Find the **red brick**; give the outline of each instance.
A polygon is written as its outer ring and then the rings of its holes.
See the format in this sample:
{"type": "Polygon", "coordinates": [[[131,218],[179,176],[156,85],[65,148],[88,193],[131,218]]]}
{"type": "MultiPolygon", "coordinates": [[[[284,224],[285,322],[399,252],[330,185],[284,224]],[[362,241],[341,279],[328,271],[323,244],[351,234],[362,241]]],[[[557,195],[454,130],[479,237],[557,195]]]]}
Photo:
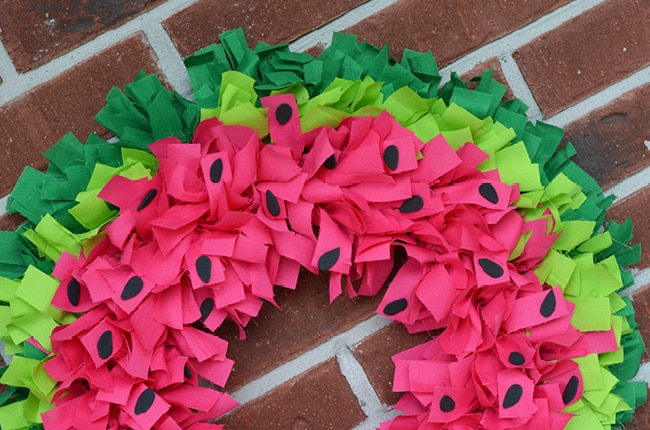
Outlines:
{"type": "Polygon", "coordinates": [[[650,122],[650,85],[646,85],[638,89],[627,93],[605,107],[597,110],[566,127],[565,140],[571,141],[579,152],[573,159],[605,188],[610,187],[626,177],[637,172],[650,164],[649,151],[644,142],[650,138],[647,132],[647,126],[650,122]]]}
{"type": "Polygon", "coordinates": [[[0,217],[0,230],[7,231],[15,231],[20,224],[25,221],[25,218],[18,214],[6,214],[0,217]]]}
{"type": "Polygon", "coordinates": [[[610,0],[588,11],[523,47],[514,55],[535,98],[544,115],[549,116],[606,87],[650,63],[650,51],[647,46],[650,39],[650,9],[646,0],[610,0]]]}
{"type": "Polygon", "coordinates": [[[612,219],[618,222],[621,222],[631,217],[634,224],[633,237],[633,243],[640,243],[644,251],[642,254],[641,262],[634,266],[639,269],[644,269],[650,267],[650,253],[647,251],[650,250],[650,219],[648,216],[648,210],[650,207],[650,187],[646,187],[615,204],[608,213],[608,219],[612,219]]]}
{"type": "Polygon", "coordinates": [[[339,296],[330,306],[328,288],[328,275],[316,276],[304,270],[295,291],[276,287],[276,299],[282,311],[270,305],[265,305],[258,316],[246,327],[246,340],[238,340],[238,328],[233,324],[226,324],[216,333],[229,341],[228,356],[236,361],[226,388],[232,391],[319,344],[365,320],[373,315],[381,297],[363,297],[352,301],[344,295],[339,296]]]}
{"type": "Polygon", "coordinates": [[[82,0],[67,2],[52,0],[14,0],[0,2],[0,37],[19,72],[25,72],[61,55],[94,38],[107,30],[115,27],[164,0],[82,0]]]}
{"type": "Polygon", "coordinates": [[[392,355],[431,339],[431,334],[421,333],[409,335],[402,324],[391,324],[368,338],[354,348],[354,354],[360,363],[379,397],[380,401],[387,405],[393,405],[399,400],[403,393],[396,393],[392,391],[392,384],[395,367],[391,359],[392,355]]]}
{"type": "Polygon", "coordinates": [[[315,58],[317,57],[324,51],[325,47],[322,43],[318,43],[318,44],[306,50],[306,52],[315,58]]]}
{"type": "Polygon", "coordinates": [[[239,408],[218,421],[230,429],[289,429],[296,430],[319,429],[349,429],[364,420],[365,416],[345,379],[340,373],[335,360],[332,359],[324,363],[280,386],[263,396],[239,408]]]}
{"type": "Polygon", "coordinates": [[[522,2],[517,0],[508,0],[496,2],[489,2],[478,0],[466,0],[460,6],[457,0],[415,0],[411,1],[400,1],[347,29],[346,32],[358,34],[361,39],[379,46],[388,43],[391,49],[391,55],[399,59],[405,48],[421,51],[432,51],[439,64],[443,66],[465,54],[535,20],[560,6],[569,2],[569,0],[543,0],[526,2],[526,7],[522,7],[522,2]]]}
{"type": "MultiPolygon", "coordinates": [[[[650,288],[647,286],[634,294],[633,299],[633,303],[635,311],[635,319],[639,326],[639,330],[646,345],[650,345],[650,288]]],[[[642,362],[648,362],[648,352],[645,352],[642,358],[642,362]]]]}
{"type": "Polygon", "coordinates": [[[632,423],[626,424],[624,428],[627,430],[646,430],[650,428],[650,406],[649,401],[637,408],[632,423]]]}
{"type": "Polygon", "coordinates": [[[292,41],[368,0],[336,0],[325,2],[310,0],[298,2],[289,2],[278,0],[259,2],[252,0],[237,2],[217,2],[210,0],[199,0],[198,2],[168,19],[163,24],[183,57],[189,56],[198,49],[210,44],[218,42],[218,37],[222,32],[242,26],[249,43],[253,48],[259,40],[272,44],[292,41]]]}
{"type": "MultiPolygon", "coordinates": [[[[509,86],[502,69],[498,58],[492,58],[477,65],[469,71],[460,76],[465,81],[466,81],[475,77],[480,77],[483,71],[492,69],[493,73],[492,77],[497,81],[505,85],[508,87],[503,99],[504,100],[509,100],[514,98],[514,95],[509,87],[509,86]]],[[[475,87],[475,85],[471,82],[469,88],[475,87]]]]}
{"type": "Polygon", "coordinates": [[[107,131],[96,123],[92,117],[105,105],[105,97],[112,86],[125,84],[131,81],[141,69],[151,73],[161,73],[155,62],[155,57],[143,34],[139,33],[102,52],[83,63],[5,105],[0,106],[0,150],[3,160],[7,160],[0,173],[0,196],[5,195],[10,191],[24,166],[28,165],[42,170],[47,165],[42,153],[69,131],[84,139],[93,131],[107,138],[107,131]]]}

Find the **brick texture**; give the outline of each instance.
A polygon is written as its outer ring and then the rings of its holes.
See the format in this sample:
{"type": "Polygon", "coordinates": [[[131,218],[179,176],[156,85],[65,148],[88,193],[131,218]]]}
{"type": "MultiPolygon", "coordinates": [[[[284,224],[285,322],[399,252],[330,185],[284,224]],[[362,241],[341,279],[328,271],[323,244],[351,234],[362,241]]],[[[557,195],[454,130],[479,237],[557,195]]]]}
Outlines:
{"type": "MultiPolygon", "coordinates": [[[[0,197],[8,193],[25,165],[46,168],[42,153],[70,130],[83,140],[91,131],[108,138],[108,133],[92,120],[110,88],[130,82],[140,69],[162,75],[161,70],[169,70],[169,80],[176,82],[184,76],[171,76],[179,65],[178,57],[186,57],[199,48],[218,41],[219,33],[242,26],[252,47],[260,40],[273,44],[291,42],[358,7],[368,0],[343,0],[291,2],[276,1],[154,0],[0,0],[0,42],[9,55],[10,64],[0,55],[0,94],[15,81],[29,84],[31,71],[111,30],[123,36],[121,41],[71,67],[57,63],[34,74],[51,73],[47,82],[11,100],[0,100],[0,197]],[[119,27],[140,14],[157,17],[174,44],[157,43],[155,53],[145,35],[146,27],[134,35],[119,27]],[[168,12],[166,7],[149,14],[156,6],[172,6],[176,12],[168,12]]],[[[401,58],[404,48],[433,52],[441,68],[489,43],[491,58],[474,57],[482,62],[462,76],[465,80],[488,68],[493,68],[496,80],[506,83],[499,59],[513,57],[525,80],[546,118],[650,64],[650,9],[646,0],[601,0],[598,6],[587,9],[591,2],[563,0],[437,0],[400,0],[355,23],[349,17],[337,23],[345,32],[358,34],[360,40],[382,46],[389,43],[392,57],[401,58]],[[509,37],[507,46],[499,39],[535,21],[538,29],[549,25],[547,33],[519,48],[511,45],[523,43],[509,37]],[[554,29],[555,21],[544,18],[553,11],[567,22],[554,29]],[[568,19],[567,13],[577,12],[577,17],[568,19]]],[[[335,357],[344,348],[351,349],[345,360],[357,360],[383,405],[393,405],[402,394],[392,392],[393,366],[390,356],[428,339],[436,333],[409,335],[401,325],[390,325],[365,338],[361,335],[347,344],[337,340],[332,349],[312,360],[313,368],[275,387],[220,419],[230,429],[350,429],[367,419],[363,409],[348,383],[335,357]]],[[[297,290],[276,289],[279,309],[267,304],[246,329],[247,340],[240,340],[238,327],[227,323],[216,332],[230,342],[228,354],[236,363],[225,391],[232,392],[373,316],[380,297],[351,300],[343,296],[329,304],[327,274],[317,276],[302,272],[297,290]]],[[[634,90],[581,118],[573,118],[565,135],[580,151],[574,159],[606,189],[650,165],[645,142],[650,139],[646,131],[650,118],[650,84],[645,80],[634,90]]],[[[622,221],[631,215],[635,223],[635,240],[646,249],[638,270],[650,268],[650,221],[647,214],[650,203],[650,186],[615,204],[607,218],[622,221]]],[[[650,285],[632,294],[643,336],[650,345],[650,285]]],[[[627,429],[650,429],[650,405],[645,404],[627,429]]],[[[13,230],[23,221],[19,215],[0,215],[0,230],[13,230]]],[[[324,39],[306,51],[317,56],[328,43],[324,39]]],[[[373,2],[368,6],[382,8],[382,2],[373,2]]],[[[510,90],[504,98],[513,98],[510,90]]]]}
{"type": "Polygon", "coordinates": [[[46,160],[41,154],[66,133],[70,130],[83,141],[92,131],[108,138],[106,130],[95,122],[93,116],[105,105],[105,97],[112,86],[125,84],[132,81],[138,72],[142,69],[150,73],[161,73],[155,62],[155,58],[143,34],[137,34],[95,56],[69,71],[36,88],[29,93],[5,105],[0,106],[0,134],[3,138],[0,142],[0,153],[5,161],[0,172],[0,195],[5,195],[10,191],[24,166],[28,165],[40,169],[46,167],[46,160]]]}
{"type": "Polygon", "coordinates": [[[645,0],[610,0],[581,15],[557,29],[546,34],[519,50],[514,57],[519,64],[537,102],[545,116],[549,116],[598,91],[650,63],[650,51],[647,46],[650,39],[650,8],[645,0]]]}
{"type": "Polygon", "coordinates": [[[524,25],[568,2],[568,0],[549,0],[525,1],[525,7],[520,0],[510,0],[495,2],[489,2],[478,0],[465,0],[461,7],[456,0],[442,0],[434,2],[427,0],[415,0],[411,1],[400,1],[388,8],[348,28],[346,32],[358,34],[361,39],[379,46],[389,43],[392,55],[399,59],[404,48],[422,51],[432,51],[439,64],[444,66],[463,55],[524,25]]]}
{"type": "Polygon", "coordinates": [[[0,217],[0,230],[9,231],[15,231],[18,226],[25,220],[21,215],[17,214],[6,214],[0,217]]]}
{"type": "MultiPolygon", "coordinates": [[[[480,77],[483,71],[491,69],[493,72],[492,77],[499,82],[502,83],[508,87],[503,99],[504,100],[510,100],[514,98],[514,95],[508,84],[502,69],[498,58],[494,58],[479,64],[474,67],[469,71],[460,76],[465,81],[469,80],[475,77],[480,77]]],[[[475,87],[474,83],[470,83],[469,88],[475,87]]]]}
{"type": "Polygon", "coordinates": [[[344,13],[356,6],[365,2],[364,0],[336,0],[324,2],[313,0],[297,2],[289,2],[278,0],[267,1],[262,3],[251,0],[236,2],[217,2],[210,0],[201,0],[164,22],[164,26],[171,36],[182,56],[189,56],[198,49],[218,41],[218,35],[224,31],[239,27],[243,28],[249,43],[253,47],[261,40],[271,44],[291,41],[344,13]]]}
{"type": "Polygon", "coordinates": [[[422,333],[409,335],[402,324],[391,324],[368,338],[354,348],[354,353],[359,361],[383,404],[394,405],[403,394],[392,392],[392,386],[394,367],[390,356],[431,339],[432,334],[422,333]]]}
{"type": "Polygon", "coordinates": [[[304,270],[295,291],[276,287],[276,298],[281,310],[269,305],[264,306],[257,317],[245,328],[246,340],[239,340],[238,329],[234,324],[226,324],[216,332],[229,341],[228,356],[235,360],[235,366],[226,388],[232,391],[319,344],[365,320],[373,315],[379,303],[380,296],[370,298],[362,297],[353,301],[342,295],[329,305],[328,279],[326,275],[316,276],[304,270]]]}
{"type": "Polygon", "coordinates": [[[218,421],[230,429],[249,429],[253,430],[268,429],[313,430],[320,429],[349,429],[365,419],[364,415],[347,383],[339,371],[335,360],[331,359],[323,364],[282,385],[269,393],[237,409],[218,421]]]}
{"type": "Polygon", "coordinates": [[[85,0],[69,1],[47,0],[30,0],[28,1],[0,1],[0,37],[19,72],[25,72],[77,47],[107,30],[121,24],[141,12],[165,0],[85,0]]]}
{"type": "Polygon", "coordinates": [[[650,85],[646,85],[638,90],[628,93],[617,99],[611,104],[590,114],[566,127],[565,139],[573,143],[578,152],[574,159],[577,163],[599,182],[602,187],[607,188],[617,183],[620,179],[635,173],[650,164],[650,152],[645,142],[650,139],[647,130],[647,126],[650,122],[650,85]]]}
{"type": "Polygon", "coordinates": [[[616,203],[608,213],[608,218],[616,221],[621,222],[630,217],[631,217],[634,223],[633,237],[633,242],[641,244],[643,250],[641,262],[636,265],[636,268],[643,269],[650,267],[650,253],[647,251],[650,250],[650,219],[648,216],[648,210],[650,207],[650,187],[645,187],[639,191],[616,203]]]}
{"type": "Polygon", "coordinates": [[[625,429],[628,430],[647,430],[650,426],[650,406],[647,402],[636,409],[636,413],[632,423],[626,424],[625,429]]]}

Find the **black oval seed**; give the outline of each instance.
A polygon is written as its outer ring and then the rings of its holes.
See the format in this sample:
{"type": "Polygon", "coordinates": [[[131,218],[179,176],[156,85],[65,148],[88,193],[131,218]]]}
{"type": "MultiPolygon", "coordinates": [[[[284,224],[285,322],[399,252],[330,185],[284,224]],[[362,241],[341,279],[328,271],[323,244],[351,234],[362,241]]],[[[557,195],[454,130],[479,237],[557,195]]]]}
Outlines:
{"type": "Polygon", "coordinates": [[[384,308],[384,314],[390,316],[396,315],[406,309],[408,304],[407,300],[405,298],[401,298],[393,301],[387,304],[384,308]]]}
{"type": "Polygon", "coordinates": [[[184,369],[184,375],[186,379],[191,379],[193,376],[192,372],[188,364],[185,364],[184,369]]]}
{"type": "Polygon", "coordinates": [[[520,353],[516,351],[514,351],[509,354],[509,359],[508,357],[509,362],[513,365],[520,366],[524,364],[525,362],[525,357],[520,353]]]}
{"type": "Polygon", "coordinates": [[[113,350],[112,335],[112,331],[107,330],[99,337],[97,345],[97,350],[98,354],[101,359],[106,359],[112,355],[113,350]]]}
{"type": "Polygon", "coordinates": [[[80,301],[80,284],[76,279],[72,278],[67,285],[67,293],[69,301],[73,306],[78,306],[80,301]]]}
{"type": "Polygon", "coordinates": [[[265,194],[267,208],[269,212],[272,216],[276,217],[281,214],[279,213],[281,212],[279,203],[275,195],[269,190],[267,190],[265,194]]]}
{"type": "Polygon", "coordinates": [[[279,123],[279,124],[283,125],[287,123],[291,118],[293,112],[291,107],[290,105],[286,103],[282,103],[277,107],[276,114],[276,118],[279,123]]]}
{"type": "Polygon", "coordinates": [[[449,412],[454,410],[456,405],[454,400],[449,396],[447,395],[443,395],[440,401],[440,410],[444,412],[449,412]]]}
{"type": "Polygon", "coordinates": [[[389,145],[385,150],[383,154],[383,158],[385,163],[390,170],[394,170],[397,168],[399,160],[399,151],[396,145],[389,145]]]}
{"type": "Polygon", "coordinates": [[[410,213],[415,212],[423,208],[424,203],[423,199],[419,195],[415,195],[410,198],[404,201],[398,210],[402,213],[410,213]]]}
{"type": "Polygon", "coordinates": [[[498,203],[499,199],[497,192],[491,183],[482,183],[479,187],[479,194],[491,203],[496,204],[498,203]]]}
{"type": "Polygon", "coordinates": [[[219,158],[214,161],[211,166],[210,169],[209,173],[211,182],[216,183],[217,183],[221,180],[223,171],[223,163],[222,159],[219,158]]]}
{"type": "Polygon", "coordinates": [[[548,318],[554,313],[556,306],[556,299],[553,290],[549,290],[540,307],[540,314],[544,317],[548,318]]]}
{"type": "Polygon", "coordinates": [[[211,261],[208,256],[202,255],[196,261],[195,266],[197,273],[199,277],[204,283],[209,283],[211,276],[211,261]]]}
{"type": "Polygon", "coordinates": [[[201,322],[205,322],[206,318],[207,319],[214,308],[215,303],[213,299],[211,298],[208,298],[204,299],[200,306],[201,320],[201,322]]]}
{"type": "Polygon", "coordinates": [[[579,386],[579,381],[578,377],[574,375],[569,380],[563,392],[562,399],[565,405],[567,405],[573,401],[576,396],[579,386]]]}
{"type": "Polygon", "coordinates": [[[324,167],[330,170],[334,169],[337,165],[337,161],[335,156],[333,153],[331,156],[327,158],[323,164],[324,167]]]}
{"type": "Polygon", "coordinates": [[[142,200],[138,207],[137,206],[137,211],[140,211],[147,207],[153,200],[157,194],[158,190],[154,188],[154,189],[149,190],[142,200]]]}
{"type": "Polygon", "coordinates": [[[485,273],[489,276],[495,279],[501,277],[504,273],[504,269],[500,265],[489,259],[485,258],[479,258],[478,261],[479,264],[485,273]]]}
{"type": "Polygon", "coordinates": [[[517,404],[521,398],[523,393],[523,389],[521,385],[517,384],[513,384],[507,391],[504,398],[503,403],[503,408],[509,408],[517,404]]]}
{"type": "Polygon", "coordinates": [[[319,270],[328,270],[334,266],[338,260],[340,256],[340,246],[325,253],[319,258],[318,262],[318,266],[319,270]]]}
{"type": "Polygon", "coordinates": [[[136,402],[134,410],[135,414],[138,415],[145,413],[150,409],[154,402],[155,398],[155,391],[151,388],[147,388],[140,394],[136,402]]]}
{"type": "Polygon", "coordinates": [[[127,282],[121,294],[121,300],[127,300],[134,297],[138,295],[143,288],[144,284],[142,279],[137,276],[132,276],[127,282]]]}

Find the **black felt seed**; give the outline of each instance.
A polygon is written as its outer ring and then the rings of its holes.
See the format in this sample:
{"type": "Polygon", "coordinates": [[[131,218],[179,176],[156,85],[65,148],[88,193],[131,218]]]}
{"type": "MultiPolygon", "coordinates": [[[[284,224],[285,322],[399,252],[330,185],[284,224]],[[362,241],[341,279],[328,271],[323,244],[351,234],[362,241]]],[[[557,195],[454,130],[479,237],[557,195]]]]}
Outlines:
{"type": "Polygon", "coordinates": [[[524,364],[525,362],[525,357],[520,353],[516,351],[514,351],[509,354],[509,359],[508,357],[509,362],[513,365],[520,366],[524,364]]]}
{"type": "Polygon", "coordinates": [[[540,307],[540,314],[544,317],[548,318],[554,313],[556,306],[556,299],[553,290],[549,290],[540,307]]]}
{"type": "Polygon", "coordinates": [[[155,398],[155,391],[151,388],[147,388],[140,394],[136,402],[134,410],[135,414],[138,415],[145,413],[150,409],[154,402],[155,398]]]}
{"type": "Polygon", "coordinates": [[[97,344],[97,350],[98,354],[101,359],[106,359],[112,355],[113,350],[112,335],[112,331],[106,330],[99,338],[97,344]]]}
{"type": "Polygon", "coordinates": [[[478,261],[479,264],[485,273],[489,276],[495,279],[501,277],[504,273],[504,269],[500,265],[489,259],[485,258],[479,258],[478,261]]]}
{"type": "Polygon", "coordinates": [[[196,259],[195,265],[199,278],[205,283],[209,283],[211,276],[211,259],[207,256],[203,255],[196,259]]]}
{"type": "Polygon", "coordinates": [[[337,262],[340,256],[340,246],[325,253],[319,258],[318,262],[318,266],[319,270],[323,270],[323,271],[331,269],[337,262]]]}
{"type": "Polygon", "coordinates": [[[276,118],[279,123],[279,124],[283,125],[287,123],[291,118],[293,112],[291,107],[288,103],[283,103],[278,106],[276,112],[276,118]]]}
{"type": "Polygon", "coordinates": [[[267,190],[265,194],[267,208],[269,212],[272,216],[276,217],[281,214],[279,213],[281,212],[279,203],[275,195],[269,190],[267,190]]]}
{"type": "Polygon", "coordinates": [[[147,207],[153,200],[157,194],[157,189],[153,189],[149,190],[142,200],[138,207],[137,206],[137,211],[140,211],[147,207]]]}
{"type": "Polygon", "coordinates": [[[203,322],[207,319],[214,308],[214,300],[211,298],[207,298],[205,299],[204,299],[200,306],[201,320],[203,322]]]}
{"type": "Polygon", "coordinates": [[[138,295],[142,289],[144,285],[143,281],[140,277],[136,276],[132,276],[125,285],[123,290],[121,294],[121,299],[126,300],[130,299],[138,295]]]}
{"type": "Polygon", "coordinates": [[[184,375],[186,379],[191,379],[193,375],[191,370],[188,364],[185,364],[184,369],[184,375]]]}
{"type": "Polygon", "coordinates": [[[334,169],[337,165],[337,161],[335,156],[333,153],[331,156],[327,158],[323,164],[324,167],[330,170],[334,169]]]}
{"type": "Polygon", "coordinates": [[[519,402],[521,398],[523,393],[523,389],[521,385],[517,384],[512,384],[514,385],[510,386],[505,395],[503,402],[503,408],[509,408],[515,405],[519,402]]]}
{"type": "Polygon", "coordinates": [[[396,315],[406,309],[408,304],[407,300],[405,298],[401,298],[393,301],[387,304],[384,308],[384,314],[390,316],[396,315]]]}
{"type": "Polygon", "coordinates": [[[385,163],[390,170],[394,170],[397,168],[399,160],[399,151],[396,145],[389,145],[385,150],[383,154],[383,158],[385,163]]]}
{"type": "Polygon", "coordinates": [[[398,210],[402,213],[410,213],[415,212],[423,208],[424,203],[423,199],[419,195],[415,195],[410,198],[404,201],[398,210]]]}
{"type": "Polygon", "coordinates": [[[562,399],[565,405],[571,403],[574,399],[577,393],[579,386],[579,379],[574,374],[569,380],[563,392],[562,399]]]}
{"type": "Polygon", "coordinates": [[[214,161],[211,166],[210,169],[209,176],[210,174],[210,179],[213,183],[217,183],[221,180],[223,171],[223,163],[222,159],[219,158],[214,161]]]}
{"type": "Polygon", "coordinates": [[[444,412],[449,412],[454,410],[456,405],[454,400],[449,396],[447,395],[443,395],[440,401],[440,410],[444,412]]]}
{"type": "Polygon", "coordinates": [[[498,203],[499,199],[497,192],[491,183],[482,183],[479,187],[479,194],[491,203],[496,204],[498,203]]]}
{"type": "Polygon", "coordinates": [[[80,299],[80,284],[76,279],[72,278],[67,285],[67,293],[69,301],[73,306],[78,306],[80,299]]]}

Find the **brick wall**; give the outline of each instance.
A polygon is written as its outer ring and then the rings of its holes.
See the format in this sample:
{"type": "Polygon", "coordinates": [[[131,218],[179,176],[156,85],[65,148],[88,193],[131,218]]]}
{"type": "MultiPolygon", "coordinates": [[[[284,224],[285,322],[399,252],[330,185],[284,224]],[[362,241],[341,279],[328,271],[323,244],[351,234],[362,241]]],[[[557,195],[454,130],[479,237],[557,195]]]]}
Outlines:
{"type": "MultiPolygon", "coordinates": [[[[19,216],[5,214],[6,198],[24,165],[45,168],[44,151],[70,130],[83,139],[92,132],[108,138],[108,132],[92,120],[110,87],[130,82],[138,70],[159,73],[165,83],[187,96],[191,88],[181,60],[199,48],[215,41],[221,32],[241,25],[250,41],[289,42],[293,50],[316,52],[328,43],[332,31],[354,32],[363,40],[379,45],[389,43],[392,55],[399,58],[403,49],[432,50],[446,78],[451,70],[464,74],[492,66],[497,77],[530,106],[529,116],[566,128],[566,136],[580,151],[574,159],[618,199],[609,216],[619,222],[631,215],[635,223],[636,240],[650,250],[650,133],[647,129],[650,119],[650,4],[645,0],[418,0],[244,1],[183,0],[115,1],[84,0],[73,2],[13,0],[0,3],[0,229],[12,228],[20,222],[19,216]]],[[[394,415],[390,407],[399,397],[391,391],[392,368],[390,355],[424,340],[422,336],[412,336],[373,313],[378,299],[349,300],[341,297],[328,306],[326,278],[304,274],[296,291],[279,291],[278,302],[283,312],[269,306],[249,325],[246,341],[239,341],[236,327],[225,325],[218,332],[230,342],[229,352],[236,364],[227,388],[244,405],[223,419],[231,428],[336,429],[350,428],[369,429],[394,415]]],[[[650,344],[650,255],[646,252],[637,267],[636,283],[630,292],[645,339],[650,344]]],[[[642,407],[629,429],[650,429],[650,406],[642,407]]],[[[650,361],[643,365],[639,377],[650,382],[650,361]]]]}

